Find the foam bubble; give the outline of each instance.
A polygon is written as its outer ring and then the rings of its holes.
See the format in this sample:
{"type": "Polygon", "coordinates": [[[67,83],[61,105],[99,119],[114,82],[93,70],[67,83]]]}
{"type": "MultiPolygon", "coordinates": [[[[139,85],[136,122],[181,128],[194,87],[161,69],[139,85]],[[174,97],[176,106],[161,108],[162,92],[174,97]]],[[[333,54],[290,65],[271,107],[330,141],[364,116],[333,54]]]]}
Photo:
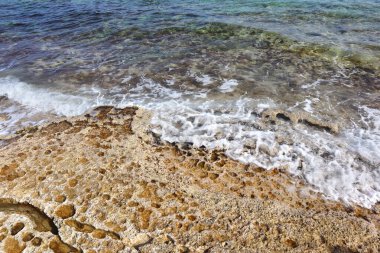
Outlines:
{"type": "Polygon", "coordinates": [[[229,80],[224,80],[222,85],[219,88],[220,91],[224,93],[231,92],[234,90],[234,87],[239,85],[238,81],[234,79],[227,79],[229,80]]]}
{"type": "Polygon", "coordinates": [[[212,77],[211,77],[208,75],[202,75],[200,76],[195,76],[196,81],[200,82],[200,84],[201,82],[203,86],[206,86],[213,83],[213,81],[212,77]]]}

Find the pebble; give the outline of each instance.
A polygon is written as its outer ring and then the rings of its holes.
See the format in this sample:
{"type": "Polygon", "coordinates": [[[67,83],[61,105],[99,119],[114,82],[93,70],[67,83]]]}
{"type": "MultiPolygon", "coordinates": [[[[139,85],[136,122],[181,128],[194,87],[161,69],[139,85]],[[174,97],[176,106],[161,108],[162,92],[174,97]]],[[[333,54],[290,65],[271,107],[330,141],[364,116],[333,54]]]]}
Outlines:
{"type": "Polygon", "coordinates": [[[137,248],[142,246],[150,242],[152,239],[148,234],[142,233],[143,234],[139,234],[132,239],[130,241],[130,246],[135,247],[137,248]]]}

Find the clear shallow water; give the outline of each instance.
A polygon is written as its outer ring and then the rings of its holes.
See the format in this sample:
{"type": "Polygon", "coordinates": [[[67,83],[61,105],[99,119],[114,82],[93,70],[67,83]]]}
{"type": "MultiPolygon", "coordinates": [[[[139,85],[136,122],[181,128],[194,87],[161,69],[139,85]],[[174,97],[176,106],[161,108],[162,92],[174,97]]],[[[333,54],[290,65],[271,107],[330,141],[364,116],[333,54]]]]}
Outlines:
{"type": "Polygon", "coordinates": [[[97,105],[110,104],[118,106],[138,105],[154,111],[152,122],[154,131],[165,141],[222,149],[231,157],[246,163],[254,163],[269,169],[281,167],[304,179],[328,197],[369,207],[380,200],[380,42],[380,1],[118,1],[0,1],[0,119],[0,135],[5,136],[22,127],[59,117],[77,115],[97,105]]]}

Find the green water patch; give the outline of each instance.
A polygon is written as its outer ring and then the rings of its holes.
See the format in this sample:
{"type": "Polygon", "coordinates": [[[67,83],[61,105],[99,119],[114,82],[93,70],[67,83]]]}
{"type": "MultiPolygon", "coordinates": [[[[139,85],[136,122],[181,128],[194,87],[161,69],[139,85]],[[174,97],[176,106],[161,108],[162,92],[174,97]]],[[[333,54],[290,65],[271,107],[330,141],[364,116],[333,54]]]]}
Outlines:
{"type": "Polygon", "coordinates": [[[301,42],[287,37],[275,32],[271,32],[260,29],[244,27],[229,24],[217,23],[211,23],[192,32],[198,35],[207,36],[212,39],[219,40],[227,40],[244,41],[244,44],[251,43],[252,46],[256,47],[279,50],[284,50],[301,56],[311,56],[323,59],[335,64],[350,68],[354,67],[366,69],[379,72],[380,68],[380,51],[377,46],[371,48],[373,53],[364,52],[345,49],[337,46],[324,44],[301,42]]]}

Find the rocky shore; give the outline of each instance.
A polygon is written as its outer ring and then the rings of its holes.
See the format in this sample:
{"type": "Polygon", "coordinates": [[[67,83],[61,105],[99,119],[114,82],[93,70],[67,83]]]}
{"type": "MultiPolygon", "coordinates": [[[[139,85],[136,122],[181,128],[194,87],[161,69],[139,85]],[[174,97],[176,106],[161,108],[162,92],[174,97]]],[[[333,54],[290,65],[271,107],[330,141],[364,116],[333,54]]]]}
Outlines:
{"type": "Polygon", "coordinates": [[[25,252],[236,252],[380,252],[380,205],[375,205],[371,210],[327,200],[303,183],[302,179],[293,178],[281,170],[267,170],[251,165],[245,165],[225,157],[222,152],[188,148],[159,142],[149,131],[149,112],[133,107],[118,109],[111,107],[101,107],[88,114],[24,130],[5,142],[0,149],[0,252],[10,253],[25,252]]]}

